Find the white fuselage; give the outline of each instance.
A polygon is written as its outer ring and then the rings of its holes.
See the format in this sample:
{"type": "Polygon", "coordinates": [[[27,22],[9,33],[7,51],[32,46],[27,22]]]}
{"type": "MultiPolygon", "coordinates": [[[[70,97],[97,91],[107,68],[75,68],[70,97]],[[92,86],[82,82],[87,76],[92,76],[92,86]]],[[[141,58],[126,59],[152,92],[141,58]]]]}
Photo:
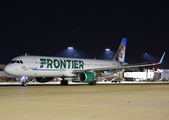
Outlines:
{"type": "Polygon", "coordinates": [[[119,62],[117,61],[102,60],[90,59],[71,58],[56,57],[38,56],[18,56],[20,57],[15,57],[10,63],[5,66],[4,71],[8,74],[16,76],[20,76],[37,77],[75,77],[78,75],[76,74],[72,74],[73,70],[78,70],[89,69],[91,70],[97,68],[113,67],[117,67],[121,66],[119,62]]]}

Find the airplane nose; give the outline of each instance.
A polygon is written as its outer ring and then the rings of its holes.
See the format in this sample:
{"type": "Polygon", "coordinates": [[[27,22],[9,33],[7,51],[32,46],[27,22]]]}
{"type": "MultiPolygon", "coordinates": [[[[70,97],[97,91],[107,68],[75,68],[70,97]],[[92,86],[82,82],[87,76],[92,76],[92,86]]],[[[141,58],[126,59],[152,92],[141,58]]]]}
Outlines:
{"type": "Polygon", "coordinates": [[[5,73],[10,74],[12,70],[10,66],[8,65],[6,65],[3,70],[5,73]]]}

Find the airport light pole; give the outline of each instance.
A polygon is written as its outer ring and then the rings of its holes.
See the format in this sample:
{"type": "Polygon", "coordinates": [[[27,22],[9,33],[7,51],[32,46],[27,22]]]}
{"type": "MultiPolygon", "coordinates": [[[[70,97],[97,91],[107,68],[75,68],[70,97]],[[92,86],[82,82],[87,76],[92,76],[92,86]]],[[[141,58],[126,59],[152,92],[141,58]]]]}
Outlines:
{"type": "Polygon", "coordinates": [[[71,49],[72,51],[73,47],[68,47],[68,48],[70,51],[70,58],[71,56],[71,49]]]}
{"type": "MultiPolygon", "coordinates": [[[[142,56],[143,64],[145,61],[145,57],[147,54],[148,53],[144,53],[142,56]]],[[[144,71],[144,66],[143,69],[144,71]]]]}
{"type": "Polygon", "coordinates": [[[106,53],[106,61],[107,59],[107,52],[111,49],[106,48],[108,49],[105,49],[106,53]]]}

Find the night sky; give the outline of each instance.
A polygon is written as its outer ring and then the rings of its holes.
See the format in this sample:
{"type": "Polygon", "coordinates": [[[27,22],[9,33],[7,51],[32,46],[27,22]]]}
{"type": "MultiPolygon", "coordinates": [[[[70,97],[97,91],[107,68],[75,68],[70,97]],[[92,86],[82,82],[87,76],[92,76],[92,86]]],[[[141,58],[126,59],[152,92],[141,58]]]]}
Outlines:
{"type": "Polygon", "coordinates": [[[169,32],[169,2],[161,0],[136,0],[131,2],[124,0],[58,0],[38,0],[40,1],[34,0],[33,1],[27,0],[10,0],[12,1],[5,0],[0,2],[0,39],[1,43],[0,48],[0,64],[6,64],[14,57],[29,53],[32,55],[59,56],[65,56],[69,57],[68,51],[63,55],[68,46],[72,46],[76,51],[74,54],[72,50],[72,57],[93,58],[95,57],[99,59],[106,59],[105,54],[105,48],[109,48],[113,51],[116,52],[120,43],[123,38],[127,38],[126,58],[124,59],[129,63],[139,63],[143,61],[142,54],[147,53],[152,56],[150,61],[157,62],[165,51],[166,55],[163,62],[164,63],[158,67],[165,68],[169,68],[169,55],[168,48],[169,44],[168,40],[169,32]]]}

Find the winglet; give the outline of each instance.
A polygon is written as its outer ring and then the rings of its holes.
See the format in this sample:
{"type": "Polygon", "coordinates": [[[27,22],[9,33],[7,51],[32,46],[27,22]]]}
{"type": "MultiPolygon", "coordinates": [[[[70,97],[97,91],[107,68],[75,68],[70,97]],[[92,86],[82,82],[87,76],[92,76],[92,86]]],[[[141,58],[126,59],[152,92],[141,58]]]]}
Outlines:
{"type": "Polygon", "coordinates": [[[164,52],[159,62],[157,63],[160,64],[161,64],[165,55],[165,52],[164,52]]]}

